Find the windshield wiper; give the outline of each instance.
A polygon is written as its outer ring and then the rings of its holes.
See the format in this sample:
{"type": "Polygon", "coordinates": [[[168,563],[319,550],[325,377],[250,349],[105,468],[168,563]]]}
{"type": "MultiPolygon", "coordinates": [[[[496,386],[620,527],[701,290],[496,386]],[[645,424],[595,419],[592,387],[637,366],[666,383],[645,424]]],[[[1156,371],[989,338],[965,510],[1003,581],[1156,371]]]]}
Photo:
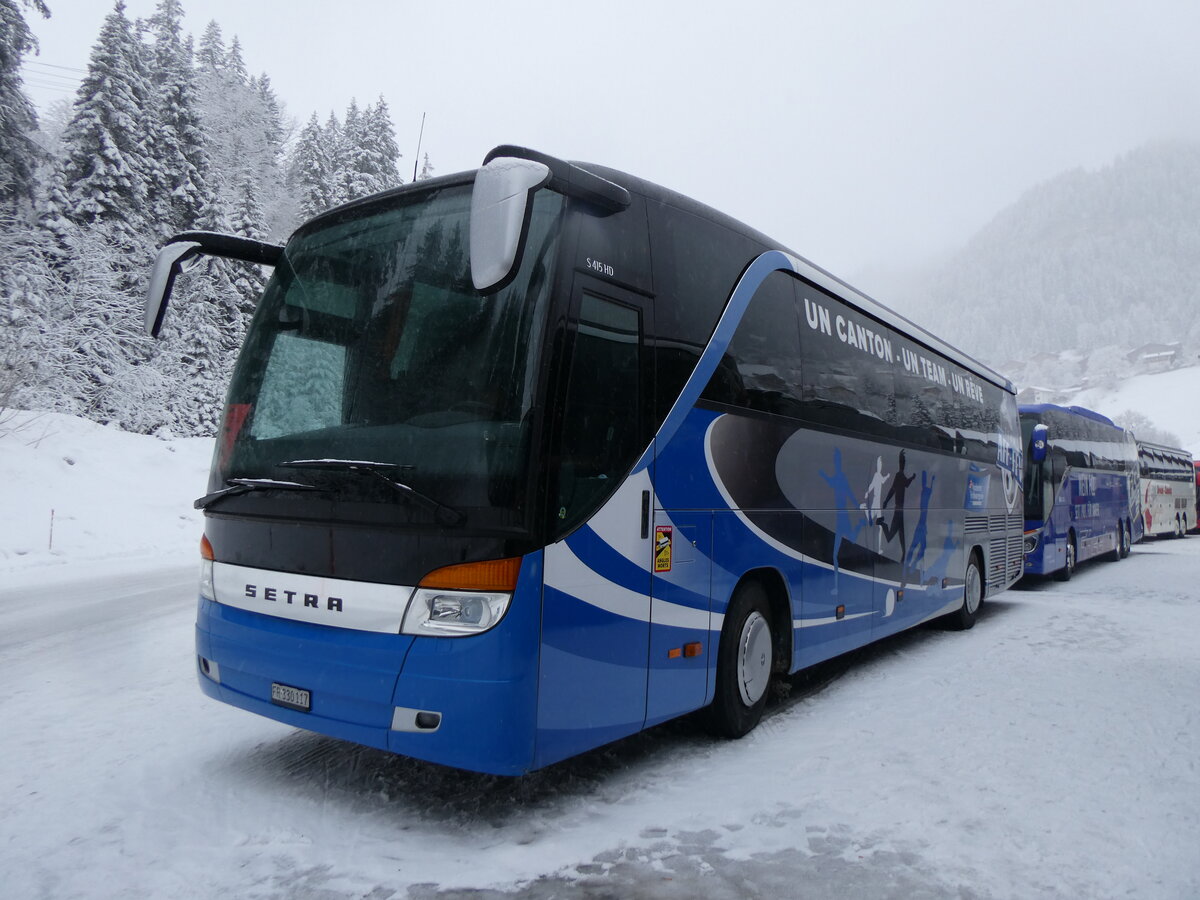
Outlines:
{"type": "Polygon", "coordinates": [[[401,497],[433,513],[439,523],[449,526],[459,526],[467,519],[464,513],[391,477],[384,473],[414,469],[411,465],[363,460],[325,459],[298,459],[275,464],[281,468],[295,468],[347,472],[367,475],[387,485],[401,497]]]}
{"type": "Polygon", "coordinates": [[[253,491],[267,490],[319,491],[323,489],[310,484],[262,478],[234,478],[226,481],[226,487],[206,495],[194,501],[194,509],[205,509],[217,502],[228,497],[253,491]]]}

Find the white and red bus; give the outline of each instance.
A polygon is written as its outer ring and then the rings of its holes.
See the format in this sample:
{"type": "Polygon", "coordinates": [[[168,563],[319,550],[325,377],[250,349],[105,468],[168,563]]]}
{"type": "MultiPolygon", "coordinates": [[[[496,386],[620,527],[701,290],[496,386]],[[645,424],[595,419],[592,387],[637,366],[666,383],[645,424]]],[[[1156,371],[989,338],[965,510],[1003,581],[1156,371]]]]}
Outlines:
{"type": "Polygon", "coordinates": [[[1146,536],[1163,536],[1182,537],[1196,525],[1197,505],[1196,469],[1191,453],[1186,450],[1138,440],[1138,450],[1143,496],[1143,516],[1146,536]]]}

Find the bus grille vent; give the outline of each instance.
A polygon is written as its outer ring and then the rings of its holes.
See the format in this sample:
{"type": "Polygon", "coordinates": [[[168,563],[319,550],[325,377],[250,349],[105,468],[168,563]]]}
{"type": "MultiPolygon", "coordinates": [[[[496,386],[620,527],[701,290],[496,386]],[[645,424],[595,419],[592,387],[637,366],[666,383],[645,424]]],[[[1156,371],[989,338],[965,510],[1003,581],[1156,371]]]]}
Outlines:
{"type": "Polygon", "coordinates": [[[1023,534],[1019,531],[1008,536],[1008,580],[1012,581],[1020,577],[1023,571],[1024,555],[1023,534]]]}
{"type": "Polygon", "coordinates": [[[1008,562],[1006,550],[1007,539],[1003,536],[992,538],[989,542],[989,557],[990,563],[987,581],[989,589],[1000,588],[1005,584],[1008,567],[1008,562]]]}
{"type": "Polygon", "coordinates": [[[986,534],[989,529],[988,517],[984,516],[966,516],[964,530],[966,534],[970,535],[975,534],[986,534]]]}

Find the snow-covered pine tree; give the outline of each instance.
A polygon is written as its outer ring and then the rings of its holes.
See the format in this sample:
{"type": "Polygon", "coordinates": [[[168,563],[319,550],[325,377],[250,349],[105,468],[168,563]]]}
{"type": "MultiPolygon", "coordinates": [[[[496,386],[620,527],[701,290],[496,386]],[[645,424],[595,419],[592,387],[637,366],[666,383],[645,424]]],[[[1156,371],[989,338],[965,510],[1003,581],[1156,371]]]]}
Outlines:
{"type": "Polygon", "coordinates": [[[46,408],[44,401],[53,398],[53,384],[57,377],[51,344],[59,341],[53,330],[50,305],[64,292],[60,273],[50,264],[52,241],[49,233],[22,217],[0,216],[0,413],[9,408],[46,408]]]}
{"type": "Polygon", "coordinates": [[[233,79],[242,84],[248,84],[248,72],[245,64],[239,39],[235,34],[225,58],[225,70],[233,79]]]}
{"type": "Polygon", "coordinates": [[[386,101],[381,95],[375,104],[367,109],[364,115],[366,126],[363,130],[366,149],[365,156],[369,163],[373,179],[372,192],[386,190],[404,183],[399,170],[399,162],[402,157],[397,144],[394,127],[386,101]]]}
{"type": "Polygon", "coordinates": [[[357,199],[370,193],[365,187],[368,177],[365,169],[366,163],[360,157],[362,150],[366,125],[365,116],[358,106],[355,98],[352,98],[347,108],[340,132],[339,151],[337,162],[341,187],[340,196],[342,202],[357,199]]]}
{"type": "MultiPolygon", "coordinates": [[[[234,281],[242,264],[208,256],[197,270],[177,279],[172,299],[172,315],[165,320],[162,336],[156,348],[154,364],[171,390],[162,400],[171,429],[177,433],[192,435],[210,435],[215,433],[234,358],[245,332],[247,317],[234,281]]],[[[202,230],[228,233],[234,229],[219,203],[213,201],[205,208],[197,225],[202,230]]]]}
{"type": "Polygon", "coordinates": [[[37,49],[37,42],[24,19],[21,6],[31,7],[45,17],[49,17],[49,10],[41,0],[0,0],[0,211],[14,212],[21,206],[28,207],[34,196],[34,181],[36,168],[43,151],[32,138],[38,125],[35,108],[23,91],[20,68],[24,55],[37,49]]]}
{"type": "Polygon", "coordinates": [[[202,34],[196,56],[198,65],[204,70],[211,72],[222,71],[225,65],[226,55],[222,31],[219,24],[214,20],[210,20],[202,34]]]}
{"type": "Polygon", "coordinates": [[[434,177],[435,168],[431,163],[427,151],[423,156],[423,162],[416,180],[425,180],[434,177]]]}
{"type": "MultiPolygon", "coordinates": [[[[260,267],[244,263],[231,265],[232,285],[238,297],[237,303],[241,316],[239,331],[243,335],[267,280],[267,276],[260,267]]],[[[234,234],[256,240],[265,240],[267,235],[262,206],[259,202],[254,184],[248,179],[242,183],[240,199],[231,224],[234,234]]]]}
{"type": "Polygon", "coordinates": [[[283,142],[287,135],[282,108],[265,75],[255,79],[247,78],[239,44],[236,38],[228,51],[222,46],[219,26],[212,22],[206,30],[198,56],[199,68],[200,107],[208,143],[210,162],[210,187],[228,216],[232,216],[240,200],[241,185],[247,181],[254,183],[257,198],[267,212],[270,231],[274,236],[291,230],[297,214],[284,177],[283,142]]]}
{"type": "Polygon", "coordinates": [[[152,132],[152,153],[159,164],[160,182],[152,186],[151,201],[156,217],[159,234],[163,237],[194,228],[202,210],[210,201],[209,168],[206,138],[200,116],[190,38],[185,40],[182,31],[183,8],[179,0],[161,0],[148,23],[155,40],[152,50],[152,80],[156,88],[157,109],[156,127],[152,132]]]}
{"type": "Polygon", "coordinates": [[[400,154],[386,103],[381,96],[377,103],[360,111],[353,99],[347,111],[343,139],[343,156],[346,168],[344,182],[346,186],[345,199],[350,200],[370,195],[403,183],[398,168],[400,154]]]}
{"type": "Polygon", "coordinates": [[[147,202],[151,186],[160,176],[147,150],[151,145],[150,126],[154,106],[153,91],[143,63],[142,50],[124,13],[124,2],[118,0],[105,20],[89,61],[88,72],[76,94],[74,114],[63,136],[65,155],[55,174],[46,224],[63,239],[65,223],[88,228],[104,223],[119,252],[130,254],[130,264],[142,268],[147,242],[147,202]]]}
{"type": "Polygon", "coordinates": [[[329,125],[321,127],[315,112],[298,137],[289,162],[289,179],[294,194],[297,198],[301,216],[306,219],[326,210],[340,202],[337,159],[333,152],[340,137],[336,120],[331,113],[329,125]]]}

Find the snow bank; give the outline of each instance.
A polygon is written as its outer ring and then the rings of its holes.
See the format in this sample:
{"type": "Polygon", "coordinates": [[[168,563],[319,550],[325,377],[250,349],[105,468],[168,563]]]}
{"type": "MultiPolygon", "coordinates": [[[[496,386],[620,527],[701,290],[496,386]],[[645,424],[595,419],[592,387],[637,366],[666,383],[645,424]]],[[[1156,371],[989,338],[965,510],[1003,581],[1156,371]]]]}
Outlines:
{"type": "Polygon", "coordinates": [[[192,501],[204,493],[214,441],[206,438],[165,439],[133,434],[68,415],[5,410],[0,413],[0,479],[4,485],[0,510],[0,577],[7,584],[45,579],[60,580],[98,571],[188,563],[197,558],[198,541],[203,529],[203,515],[192,507],[192,501]]]}
{"type": "Polygon", "coordinates": [[[1158,427],[1178,435],[1184,448],[1200,459],[1200,365],[1158,373],[1132,377],[1115,388],[1091,388],[1078,393],[1071,402],[1094,410],[1112,418],[1117,417],[1126,410],[1141,412],[1158,427]]]}

